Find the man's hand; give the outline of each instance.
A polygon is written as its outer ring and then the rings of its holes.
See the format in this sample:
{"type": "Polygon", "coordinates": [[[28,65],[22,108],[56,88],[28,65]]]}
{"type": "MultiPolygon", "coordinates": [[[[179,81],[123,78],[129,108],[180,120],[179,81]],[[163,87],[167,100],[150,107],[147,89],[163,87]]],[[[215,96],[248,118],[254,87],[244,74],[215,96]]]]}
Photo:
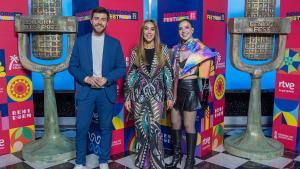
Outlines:
{"type": "Polygon", "coordinates": [[[99,80],[102,87],[107,83],[107,79],[104,77],[100,77],[100,80],[99,80]]]}
{"type": "Polygon", "coordinates": [[[95,88],[99,88],[104,87],[104,86],[107,82],[107,79],[104,77],[97,77],[91,76],[93,77],[87,76],[84,80],[84,82],[90,85],[95,88]]]}
{"type": "Polygon", "coordinates": [[[93,87],[97,88],[101,87],[101,84],[97,78],[99,77],[97,77],[91,76],[93,77],[87,76],[84,80],[84,82],[92,86],[93,87]]]}

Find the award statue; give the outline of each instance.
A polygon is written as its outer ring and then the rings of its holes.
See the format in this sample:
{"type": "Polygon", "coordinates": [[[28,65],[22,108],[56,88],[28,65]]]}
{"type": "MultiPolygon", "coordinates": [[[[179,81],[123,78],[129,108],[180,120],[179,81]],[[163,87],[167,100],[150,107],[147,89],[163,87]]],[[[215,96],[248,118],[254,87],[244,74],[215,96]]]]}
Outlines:
{"type": "Polygon", "coordinates": [[[245,0],[246,12],[246,18],[234,18],[229,20],[229,29],[231,42],[230,57],[232,65],[239,70],[250,73],[252,83],[249,103],[247,129],[241,136],[233,136],[224,140],[224,148],[231,154],[251,159],[270,159],[283,155],[283,145],[280,143],[270,138],[266,138],[262,132],[261,123],[261,97],[260,80],[264,72],[271,71],[279,67],[283,61],[287,35],[290,31],[290,23],[288,19],[274,18],[276,2],[275,0],[245,0]],[[250,60],[254,63],[260,61],[258,64],[247,64],[243,63],[240,57],[240,40],[243,39],[243,55],[245,59],[250,60]],[[277,41],[277,46],[272,45],[277,41]]]}
{"type": "Polygon", "coordinates": [[[75,157],[74,145],[73,142],[62,136],[58,126],[57,109],[53,85],[53,78],[56,73],[65,70],[68,66],[74,41],[76,37],[77,27],[77,22],[75,17],[65,17],[61,16],[62,6],[61,0],[32,0],[31,9],[32,16],[16,16],[15,21],[15,30],[18,35],[18,48],[21,64],[22,62],[23,67],[29,70],[42,73],[44,80],[44,134],[42,138],[26,145],[22,152],[24,159],[31,162],[39,161],[44,162],[50,162],[65,161],[75,157]],[[62,63],[50,65],[44,65],[32,62],[29,56],[29,42],[30,36],[32,41],[32,52],[34,57],[45,60],[53,60],[61,57],[62,53],[62,41],[64,32],[68,38],[67,55],[66,59],[62,63]]]}

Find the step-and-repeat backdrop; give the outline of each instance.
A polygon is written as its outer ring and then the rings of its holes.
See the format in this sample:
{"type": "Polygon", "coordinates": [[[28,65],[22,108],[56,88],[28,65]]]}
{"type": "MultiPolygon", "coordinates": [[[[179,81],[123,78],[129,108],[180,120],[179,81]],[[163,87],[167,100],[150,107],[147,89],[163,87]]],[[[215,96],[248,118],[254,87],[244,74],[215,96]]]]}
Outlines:
{"type": "Polygon", "coordinates": [[[1,0],[0,3],[0,72],[0,155],[20,151],[24,145],[33,140],[35,136],[34,123],[34,115],[32,95],[32,88],[31,73],[23,69],[19,59],[16,33],[14,31],[14,18],[16,14],[24,15],[28,14],[28,0],[1,0]]]}
{"type": "Polygon", "coordinates": [[[299,106],[300,100],[300,45],[299,41],[300,37],[300,3],[295,0],[281,0],[280,12],[280,16],[289,18],[291,21],[291,33],[288,35],[283,65],[277,70],[276,77],[275,95],[274,104],[273,127],[273,138],[283,143],[285,148],[293,150],[300,151],[300,115],[299,117],[300,110],[299,106]]]}
{"type": "MultiPolygon", "coordinates": [[[[209,109],[204,112],[200,110],[197,112],[196,129],[198,133],[197,146],[195,154],[197,156],[204,156],[210,153],[214,149],[223,143],[224,123],[224,108],[225,78],[226,42],[227,8],[228,1],[226,0],[221,1],[217,0],[201,0],[197,1],[191,0],[180,1],[168,0],[158,0],[158,23],[162,42],[168,45],[170,48],[179,42],[178,29],[178,21],[183,18],[190,19],[194,27],[194,37],[199,39],[211,49],[220,53],[213,60],[213,64],[211,65],[210,84],[209,109]]],[[[167,148],[171,148],[172,144],[170,132],[170,112],[167,112],[163,117],[162,126],[162,130],[164,133],[164,146],[167,148]]],[[[186,149],[186,144],[185,137],[183,137],[182,147],[185,152],[186,149]]]]}

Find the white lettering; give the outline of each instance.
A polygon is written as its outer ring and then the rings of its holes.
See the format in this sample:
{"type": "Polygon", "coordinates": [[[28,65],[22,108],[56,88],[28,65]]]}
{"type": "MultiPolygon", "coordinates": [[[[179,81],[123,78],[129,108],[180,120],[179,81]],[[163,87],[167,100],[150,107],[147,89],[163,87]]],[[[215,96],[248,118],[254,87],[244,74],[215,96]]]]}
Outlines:
{"type": "Polygon", "coordinates": [[[0,139],[0,147],[4,147],[4,143],[5,143],[4,139],[0,139]]]}
{"type": "Polygon", "coordinates": [[[279,87],[286,88],[291,89],[289,90],[294,90],[295,86],[295,84],[291,82],[288,82],[282,81],[280,82],[279,83],[279,87]]]}

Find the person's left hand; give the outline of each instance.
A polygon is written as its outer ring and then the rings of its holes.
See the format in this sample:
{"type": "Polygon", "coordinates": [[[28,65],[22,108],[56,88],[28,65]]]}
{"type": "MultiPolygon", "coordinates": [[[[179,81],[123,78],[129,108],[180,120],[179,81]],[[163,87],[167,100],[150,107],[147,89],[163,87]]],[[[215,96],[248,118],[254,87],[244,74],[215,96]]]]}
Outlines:
{"type": "Polygon", "coordinates": [[[174,103],[173,100],[167,100],[167,110],[171,109],[172,108],[174,103]]]}
{"type": "Polygon", "coordinates": [[[107,83],[107,79],[104,77],[98,77],[97,80],[101,87],[105,87],[103,86],[107,83]]]}

